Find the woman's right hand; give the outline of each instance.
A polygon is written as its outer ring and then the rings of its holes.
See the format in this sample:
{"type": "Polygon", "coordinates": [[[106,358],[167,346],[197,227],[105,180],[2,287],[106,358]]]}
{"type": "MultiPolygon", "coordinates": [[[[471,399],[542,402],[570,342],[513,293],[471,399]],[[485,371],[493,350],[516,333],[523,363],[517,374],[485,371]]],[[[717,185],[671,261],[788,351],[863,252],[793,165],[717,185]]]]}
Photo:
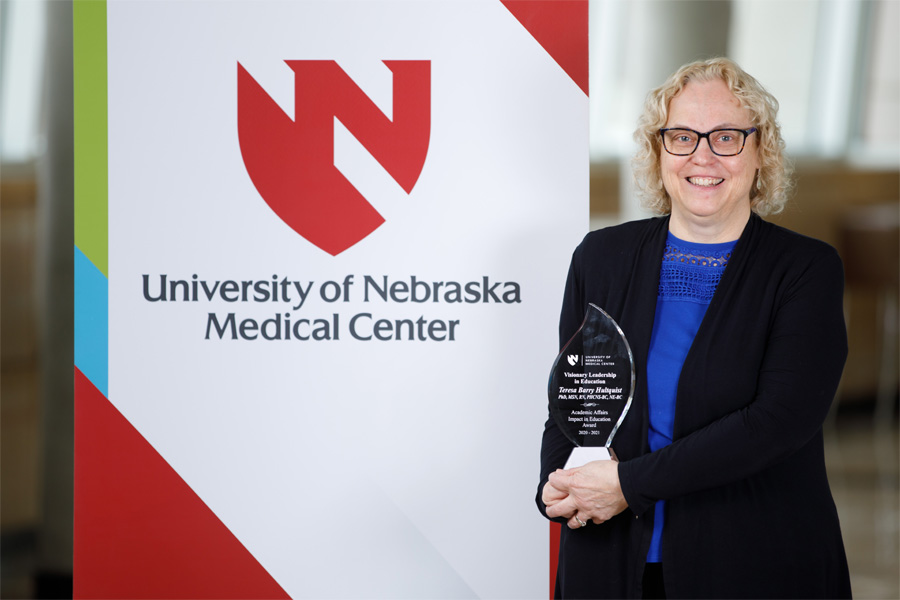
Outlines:
{"type": "Polygon", "coordinates": [[[553,506],[568,496],[568,494],[557,489],[551,484],[548,481],[543,488],[542,493],[542,501],[546,507],[553,506]]]}

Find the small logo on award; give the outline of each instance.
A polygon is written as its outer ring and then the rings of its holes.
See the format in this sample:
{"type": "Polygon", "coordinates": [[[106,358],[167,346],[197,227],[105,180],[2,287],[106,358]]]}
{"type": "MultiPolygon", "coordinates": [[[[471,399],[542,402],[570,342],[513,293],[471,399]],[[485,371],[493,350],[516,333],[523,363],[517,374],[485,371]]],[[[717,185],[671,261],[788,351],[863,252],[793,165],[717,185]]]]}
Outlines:
{"type": "Polygon", "coordinates": [[[334,165],[334,125],[337,118],[399,185],[407,194],[411,193],[422,171],[429,146],[431,119],[431,63],[426,60],[383,61],[393,74],[393,115],[389,119],[334,60],[290,60],[285,62],[294,72],[295,115],[293,120],[286,114],[239,62],[237,76],[238,136],[243,161],[254,186],[271,209],[288,225],[304,238],[328,253],[337,255],[366,237],[383,223],[384,219],[334,165]]]}
{"type": "Polygon", "coordinates": [[[579,355],[575,354],[571,354],[567,355],[567,360],[570,366],[575,366],[579,361],[579,355]]]}

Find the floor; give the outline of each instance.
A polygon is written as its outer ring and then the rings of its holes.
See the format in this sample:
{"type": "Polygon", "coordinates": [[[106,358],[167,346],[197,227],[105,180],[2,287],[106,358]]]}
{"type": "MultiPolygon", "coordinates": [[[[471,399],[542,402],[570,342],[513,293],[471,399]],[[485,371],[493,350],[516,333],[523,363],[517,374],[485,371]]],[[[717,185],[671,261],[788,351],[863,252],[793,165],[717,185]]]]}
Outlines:
{"type": "Polygon", "coordinates": [[[900,475],[897,422],[880,426],[873,426],[871,415],[837,419],[826,431],[826,459],[831,487],[840,516],[844,541],[850,567],[853,594],[855,599],[900,599],[900,475]]]}

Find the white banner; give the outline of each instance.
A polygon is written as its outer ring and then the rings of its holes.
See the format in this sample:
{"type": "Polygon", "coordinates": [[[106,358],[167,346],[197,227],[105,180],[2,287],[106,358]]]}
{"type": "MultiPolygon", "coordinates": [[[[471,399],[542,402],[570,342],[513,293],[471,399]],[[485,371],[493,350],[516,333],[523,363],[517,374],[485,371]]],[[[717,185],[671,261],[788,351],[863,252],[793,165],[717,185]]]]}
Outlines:
{"type": "Polygon", "coordinates": [[[557,349],[556,326],[569,254],[588,227],[588,97],[500,1],[126,2],[108,4],[109,195],[109,399],[291,597],[490,598],[545,597],[547,585],[547,525],[533,506],[549,369],[557,349]]]}

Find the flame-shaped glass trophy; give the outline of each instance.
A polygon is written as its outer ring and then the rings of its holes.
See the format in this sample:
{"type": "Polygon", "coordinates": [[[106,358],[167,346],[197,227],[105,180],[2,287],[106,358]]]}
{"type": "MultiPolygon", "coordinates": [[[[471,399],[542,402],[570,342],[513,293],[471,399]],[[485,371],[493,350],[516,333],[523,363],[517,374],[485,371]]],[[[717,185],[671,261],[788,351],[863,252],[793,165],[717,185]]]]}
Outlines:
{"type": "Polygon", "coordinates": [[[609,459],[611,443],[631,404],[635,379],[634,361],[630,347],[620,327],[605,311],[593,304],[589,304],[583,323],[556,358],[551,373],[548,391],[550,410],[559,428],[575,446],[564,468],[574,468],[595,460],[609,459]]]}

